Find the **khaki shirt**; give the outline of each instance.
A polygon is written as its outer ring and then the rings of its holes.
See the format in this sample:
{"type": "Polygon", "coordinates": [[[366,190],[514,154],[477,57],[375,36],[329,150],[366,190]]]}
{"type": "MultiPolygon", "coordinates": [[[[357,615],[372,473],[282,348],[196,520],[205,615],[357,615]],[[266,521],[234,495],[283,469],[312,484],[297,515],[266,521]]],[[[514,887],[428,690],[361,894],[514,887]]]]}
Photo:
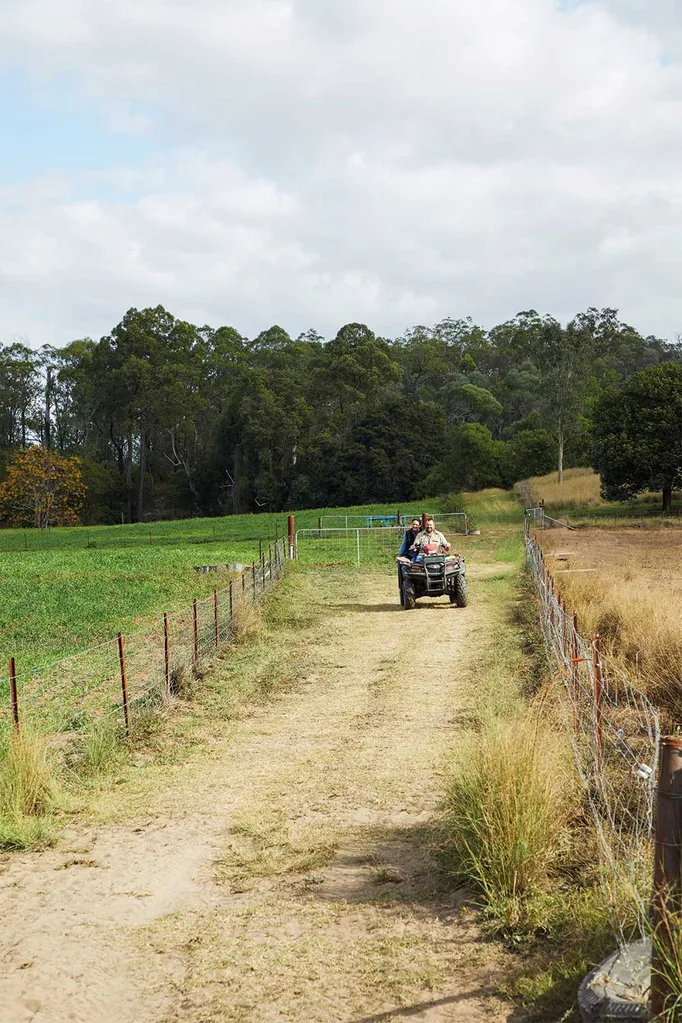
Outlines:
{"type": "Polygon", "coordinates": [[[430,534],[425,530],[420,531],[415,538],[414,545],[419,548],[423,548],[426,544],[437,544],[445,547],[450,546],[444,535],[439,531],[435,529],[430,534]]]}

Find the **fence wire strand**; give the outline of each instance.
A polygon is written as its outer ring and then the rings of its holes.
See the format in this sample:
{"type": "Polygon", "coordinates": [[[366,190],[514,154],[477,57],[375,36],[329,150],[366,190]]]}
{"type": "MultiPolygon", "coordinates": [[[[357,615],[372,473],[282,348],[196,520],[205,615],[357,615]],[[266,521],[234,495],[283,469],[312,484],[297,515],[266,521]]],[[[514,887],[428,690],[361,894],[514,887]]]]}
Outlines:
{"type": "MultiPolygon", "coordinates": [[[[261,560],[230,576],[227,584],[216,589],[213,594],[169,613],[143,629],[123,636],[123,652],[126,675],[130,729],[146,709],[158,706],[182,693],[184,678],[200,671],[220,647],[233,641],[237,631],[240,613],[247,607],[259,603],[281,576],[288,554],[286,537],[281,537],[265,549],[261,560]]],[[[53,736],[58,745],[60,735],[66,743],[70,733],[81,731],[91,722],[108,718],[125,728],[125,717],[119,637],[108,640],[63,659],[23,673],[19,662],[16,675],[20,724],[53,736]]],[[[9,697],[0,702],[0,733],[13,727],[9,697]]]]}
{"type": "MultiPolygon", "coordinates": [[[[329,565],[392,565],[402,542],[405,526],[390,526],[358,527],[320,527],[316,529],[301,529],[296,532],[295,550],[297,561],[306,564],[329,565]]],[[[453,545],[464,533],[453,528],[446,522],[442,524],[439,517],[438,528],[453,545]]]]}
{"type": "Polygon", "coordinates": [[[599,637],[585,638],[579,631],[577,616],[568,612],[546,567],[541,546],[530,530],[540,517],[527,512],[525,533],[526,563],[539,595],[541,629],[548,658],[557,678],[564,720],[599,845],[601,881],[615,936],[622,948],[638,934],[642,938],[648,933],[647,920],[651,896],[655,782],[660,734],[659,716],[651,703],[614,661],[602,652],[599,637]]]}

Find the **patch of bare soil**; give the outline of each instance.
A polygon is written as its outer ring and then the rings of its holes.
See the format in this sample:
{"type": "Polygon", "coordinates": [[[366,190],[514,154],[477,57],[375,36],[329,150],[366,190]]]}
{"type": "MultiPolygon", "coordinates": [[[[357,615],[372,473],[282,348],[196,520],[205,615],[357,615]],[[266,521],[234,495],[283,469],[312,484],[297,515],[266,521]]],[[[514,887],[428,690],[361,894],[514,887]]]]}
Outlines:
{"type": "Polygon", "coordinates": [[[371,1023],[386,1020],[509,1020],[512,1011],[491,993],[503,965],[500,953],[482,939],[461,894],[448,890],[429,855],[429,826],[438,797],[443,757],[456,740],[456,716],[468,702],[462,679],[469,676],[485,631],[485,604],[459,610],[441,602],[406,613],[396,607],[393,578],[363,575],[339,594],[323,629],[292,636],[292,660],[297,643],[305,647],[306,676],[294,689],[238,722],[229,739],[217,744],[210,762],[156,799],[144,819],[67,834],[51,852],[7,857],[0,865],[0,1015],[1,1023],[219,1023],[233,1021],[312,1023],[371,1023]]]}

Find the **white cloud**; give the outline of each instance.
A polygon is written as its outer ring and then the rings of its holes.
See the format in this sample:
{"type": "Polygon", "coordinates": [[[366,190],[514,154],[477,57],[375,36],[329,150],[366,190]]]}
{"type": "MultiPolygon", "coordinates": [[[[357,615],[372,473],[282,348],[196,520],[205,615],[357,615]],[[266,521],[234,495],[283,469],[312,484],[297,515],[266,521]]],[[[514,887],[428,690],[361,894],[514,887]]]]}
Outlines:
{"type": "Polygon", "coordinates": [[[214,324],[230,322],[251,334],[275,320],[294,332],[312,325],[330,334],[348,319],[364,319],[380,332],[396,333],[412,322],[469,314],[488,325],[531,305],[564,317],[589,304],[613,305],[644,331],[672,334],[682,326],[682,302],[675,282],[682,251],[681,157],[682,67],[675,59],[676,14],[671,0],[594,0],[563,10],[551,0],[254,0],[134,0],[5,0],[0,57],[48,82],[69,74],[112,131],[144,134],[158,149],[147,164],[56,182],[47,179],[0,191],[0,231],[12,242],[0,254],[0,337],[36,329],[35,343],[106,332],[129,305],[164,303],[175,314],[214,324]]]}

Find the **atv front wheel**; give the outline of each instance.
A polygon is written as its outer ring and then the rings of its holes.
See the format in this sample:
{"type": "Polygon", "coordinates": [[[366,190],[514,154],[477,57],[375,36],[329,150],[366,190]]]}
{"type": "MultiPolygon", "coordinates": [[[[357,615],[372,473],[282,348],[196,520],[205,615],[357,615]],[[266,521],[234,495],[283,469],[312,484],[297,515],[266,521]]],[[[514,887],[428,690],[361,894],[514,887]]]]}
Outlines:
{"type": "Polygon", "coordinates": [[[407,610],[411,610],[415,608],[416,604],[416,595],[413,583],[409,581],[405,581],[402,592],[403,600],[402,599],[403,607],[407,610]]]}
{"type": "MultiPolygon", "coordinates": [[[[467,606],[467,586],[466,577],[463,575],[457,575],[455,579],[455,586],[454,601],[459,608],[463,608],[467,606]]],[[[451,595],[451,601],[453,599],[451,595]]]]}

